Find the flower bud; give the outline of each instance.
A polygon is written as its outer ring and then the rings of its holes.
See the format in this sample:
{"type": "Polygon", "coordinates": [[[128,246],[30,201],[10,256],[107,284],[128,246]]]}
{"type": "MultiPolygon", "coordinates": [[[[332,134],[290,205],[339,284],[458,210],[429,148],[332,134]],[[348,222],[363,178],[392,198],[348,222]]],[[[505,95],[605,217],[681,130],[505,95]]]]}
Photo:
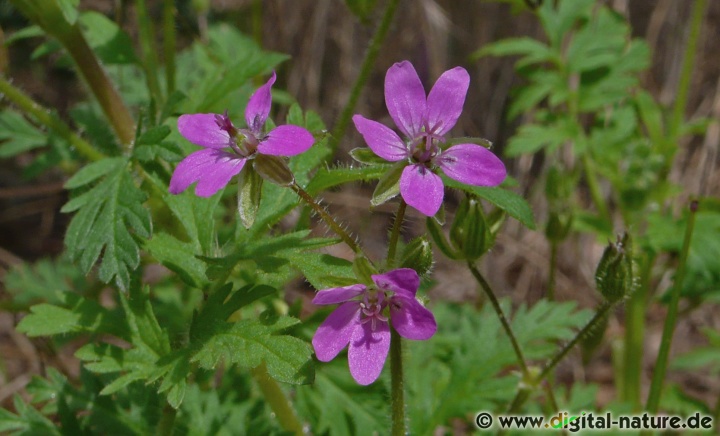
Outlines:
{"type": "Polygon", "coordinates": [[[253,161],[253,165],[258,174],[265,179],[280,186],[289,186],[293,184],[294,180],[294,176],[287,164],[282,158],[271,155],[257,154],[253,161]]]}
{"type": "Polygon", "coordinates": [[[457,209],[455,218],[450,229],[450,239],[452,243],[465,259],[470,260],[475,260],[481,257],[490,247],[492,243],[492,237],[486,222],[485,215],[479,200],[473,197],[467,196],[462,201],[457,209]]]}
{"type": "Polygon", "coordinates": [[[432,246],[429,240],[425,237],[419,237],[412,240],[406,245],[401,258],[400,266],[403,268],[412,268],[421,276],[427,274],[430,270],[433,264],[432,246]]]}
{"type": "Polygon", "coordinates": [[[617,242],[608,244],[598,265],[595,276],[597,288],[608,301],[612,303],[618,301],[627,295],[632,291],[634,284],[631,240],[628,234],[618,235],[617,242]]]}
{"type": "Polygon", "coordinates": [[[560,242],[566,238],[570,229],[572,221],[572,214],[566,213],[551,212],[545,228],[545,234],[548,240],[556,242],[560,242]]]}

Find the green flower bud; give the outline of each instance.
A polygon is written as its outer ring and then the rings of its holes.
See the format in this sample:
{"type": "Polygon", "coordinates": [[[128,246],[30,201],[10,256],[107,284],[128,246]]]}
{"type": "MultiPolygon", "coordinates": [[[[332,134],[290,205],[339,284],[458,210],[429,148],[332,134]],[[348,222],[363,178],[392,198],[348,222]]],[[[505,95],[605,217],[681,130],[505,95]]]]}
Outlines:
{"type": "Polygon", "coordinates": [[[245,228],[248,229],[253,225],[260,203],[262,190],[262,184],[263,180],[254,169],[251,165],[241,171],[238,177],[238,191],[237,195],[239,216],[245,228]]]}
{"type": "Polygon", "coordinates": [[[631,240],[629,234],[618,235],[617,242],[608,244],[598,265],[595,276],[597,288],[608,301],[612,303],[618,301],[627,295],[633,290],[634,284],[631,240]]]}
{"type": "Polygon", "coordinates": [[[551,212],[545,228],[545,234],[549,241],[559,242],[565,239],[569,232],[573,218],[571,214],[565,213],[551,212]]]}
{"type": "Polygon", "coordinates": [[[492,236],[487,225],[484,212],[480,201],[474,197],[466,196],[462,201],[457,209],[455,218],[450,229],[450,241],[466,260],[475,260],[481,257],[492,245],[492,236]]]}
{"type": "Polygon", "coordinates": [[[287,164],[282,158],[276,156],[260,154],[258,153],[253,160],[253,167],[262,178],[278,185],[283,186],[289,186],[293,184],[294,180],[294,176],[287,164]]]}
{"type": "Polygon", "coordinates": [[[412,268],[421,276],[422,276],[428,273],[432,267],[433,261],[432,247],[430,241],[424,236],[422,237],[418,237],[410,241],[405,247],[401,258],[400,265],[403,268],[412,268]]]}

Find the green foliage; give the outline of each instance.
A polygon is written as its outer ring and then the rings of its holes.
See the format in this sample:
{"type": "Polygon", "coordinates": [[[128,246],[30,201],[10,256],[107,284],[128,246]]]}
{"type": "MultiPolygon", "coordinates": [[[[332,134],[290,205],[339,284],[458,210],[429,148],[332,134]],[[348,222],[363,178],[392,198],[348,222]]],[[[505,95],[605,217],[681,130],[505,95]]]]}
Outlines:
{"type": "Polygon", "coordinates": [[[124,158],[107,158],[88,165],[73,176],[64,186],[69,189],[83,188],[81,194],[74,196],[62,209],[63,213],[77,211],[68,228],[65,241],[71,259],[78,262],[81,269],[87,274],[102,254],[98,277],[106,283],[114,279],[120,289],[127,289],[130,281],[130,272],[139,265],[139,245],[135,237],[147,238],[151,236],[151,224],[149,212],[142,205],[147,197],[135,184],[131,174],[127,170],[128,160],[124,158]],[[94,185],[87,190],[89,184],[94,185]]]}
{"type": "Polygon", "coordinates": [[[46,134],[38,129],[27,121],[21,114],[9,109],[0,112],[0,142],[0,158],[6,158],[18,155],[27,151],[46,146],[48,142],[46,134]]]}
{"type": "Polygon", "coordinates": [[[536,227],[534,220],[533,213],[527,201],[517,194],[505,189],[497,187],[479,187],[466,185],[453,180],[447,177],[443,176],[443,182],[449,187],[462,190],[486,200],[504,211],[530,229],[535,229],[536,227]]]}
{"type": "Polygon", "coordinates": [[[27,308],[31,304],[37,302],[47,302],[56,304],[61,301],[60,296],[64,293],[74,291],[81,292],[88,288],[92,278],[86,276],[78,267],[65,256],[54,260],[43,259],[32,265],[24,263],[12,268],[4,278],[4,284],[7,290],[13,297],[13,304],[19,308],[27,308]]]}

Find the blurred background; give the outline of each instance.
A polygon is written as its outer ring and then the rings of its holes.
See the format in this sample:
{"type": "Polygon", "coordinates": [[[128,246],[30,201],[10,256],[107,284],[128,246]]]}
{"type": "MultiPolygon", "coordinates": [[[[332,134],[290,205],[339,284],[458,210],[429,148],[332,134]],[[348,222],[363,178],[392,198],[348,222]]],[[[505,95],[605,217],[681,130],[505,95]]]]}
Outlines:
{"type": "MultiPolygon", "coordinates": [[[[388,67],[401,60],[411,60],[428,90],[442,72],[459,64],[470,72],[471,82],[462,116],[452,135],[488,138],[518,184],[514,190],[529,200],[539,224],[548,218],[539,176],[544,166],[543,153],[508,159],[502,155],[507,143],[524,121],[522,116],[509,123],[505,117],[513,89],[523,82],[514,70],[515,57],[484,57],[474,61],[471,55],[486,44],[510,37],[525,36],[544,39],[536,16],[512,6],[520,1],[448,0],[403,0],[355,112],[392,126],[383,98],[383,78],[388,67]]],[[[280,67],[277,88],[286,90],[305,109],[316,110],[331,129],[346,102],[383,7],[377,7],[362,21],[340,0],[195,0],[177,2],[179,50],[203,36],[209,22],[226,22],[258,40],[264,49],[288,54],[292,57],[280,67]]],[[[66,176],[59,172],[48,172],[29,183],[22,174],[33,158],[32,152],[0,161],[0,293],[4,292],[2,277],[13,265],[59,254],[63,248],[63,234],[70,217],[58,212],[68,198],[62,187],[66,176]]],[[[687,36],[692,2],[672,0],[600,0],[629,21],[633,37],[645,39],[652,51],[651,67],[641,76],[641,85],[665,106],[674,102],[687,36]]],[[[482,269],[500,296],[510,296],[517,303],[538,301],[546,292],[549,245],[542,232],[528,230],[512,219],[507,221],[492,252],[483,258],[482,269]]],[[[45,106],[57,108],[62,116],[87,93],[71,68],[58,62],[58,53],[35,59],[33,53],[41,41],[30,39],[14,43],[6,53],[7,62],[0,66],[13,82],[45,106]]],[[[720,1],[710,1],[703,20],[687,107],[687,117],[720,117],[720,1]]],[[[555,295],[558,300],[574,300],[584,307],[594,307],[599,299],[594,289],[594,271],[606,242],[588,234],[568,238],[559,248],[555,295]]],[[[682,144],[670,179],[684,188],[683,200],[689,194],[717,196],[720,192],[719,160],[720,130],[714,127],[682,144]]],[[[390,203],[375,209],[370,220],[360,221],[374,186],[360,185],[325,194],[324,199],[373,254],[382,255],[394,207],[390,203]]],[[[41,372],[41,341],[30,340],[14,331],[15,317],[0,312],[0,354],[6,363],[0,381],[0,400],[3,404],[26,384],[33,373],[41,372]]],[[[575,355],[559,366],[559,380],[590,379],[608,388],[600,391],[600,405],[612,397],[610,350],[613,338],[622,336],[622,315],[611,316],[606,344],[588,366],[575,365],[580,355],[575,355]]],[[[478,304],[479,295],[468,269],[441,261],[436,264],[431,298],[478,304]]],[[[707,304],[690,312],[677,327],[673,355],[705,343],[699,326],[720,329],[717,304],[707,304]]],[[[134,2],[118,0],[81,0],[81,9],[98,11],[115,20],[138,43],[134,2]]],[[[690,393],[708,400],[720,390],[720,381],[701,372],[670,375],[690,393]]],[[[657,353],[665,308],[657,304],[650,310],[646,340],[646,378],[657,353]]],[[[6,38],[28,24],[5,0],[0,0],[0,25],[6,38]]],[[[351,126],[335,159],[350,164],[347,150],[364,145],[351,126]]],[[[416,235],[423,230],[424,218],[411,211],[407,235],[416,235]]],[[[160,19],[161,3],[149,0],[150,12],[160,19]]],[[[76,371],[76,362],[65,355],[67,371],[76,371]]]]}

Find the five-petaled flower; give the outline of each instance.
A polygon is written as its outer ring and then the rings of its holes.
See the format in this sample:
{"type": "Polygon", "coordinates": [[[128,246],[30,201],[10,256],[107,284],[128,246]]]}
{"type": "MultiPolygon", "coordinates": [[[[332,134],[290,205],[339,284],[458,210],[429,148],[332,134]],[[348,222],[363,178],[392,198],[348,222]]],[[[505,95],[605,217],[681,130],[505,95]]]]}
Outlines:
{"type": "Polygon", "coordinates": [[[441,179],[435,172],[439,168],[449,177],[463,183],[478,186],[495,186],[500,184],[506,176],[505,165],[491,152],[477,144],[460,144],[444,149],[445,135],[456,123],[461,113],[469,83],[469,75],[465,69],[457,67],[445,72],[440,76],[427,97],[422,84],[412,64],[407,61],[394,64],[387,72],[385,82],[385,100],[390,116],[408,141],[403,141],[394,131],[384,125],[355,114],[353,118],[354,124],[372,151],[378,156],[390,162],[406,161],[407,165],[403,170],[400,179],[400,194],[408,204],[428,216],[434,216],[441,206],[444,194],[444,186],[441,179]]]}
{"type": "Polygon", "coordinates": [[[314,139],[311,133],[302,127],[291,125],[281,125],[264,134],[263,129],[271,108],[271,88],[276,79],[274,71],[271,78],[252,95],[245,110],[246,129],[237,129],[226,114],[207,113],[182,115],[178,120],[178,130],[188,141],[205,148],[191,154],[178,164],[170,182],[169,191],[173,194],[179,194],[197,181],[195,192],[198,196],[209,197],[227,185],[232,178],[241,172],[246,163],[258,154],[278,156],[294,156],[307,150],[313,145],[314,139]]]}
{"type": "Polygon", "coordinates": [[[408,339],[425,340],[433,336],[437,328],[436,322],[432,313],[420,304],[415,297],[420,281],[418,274],[413,269],[403,268],[372,276],[373,285],[369,287],[359,284],[338,288],[333,288],[319,291],[313,300],[315,305],[341,304],[319,327],[312,340],[316,355],[320,361],[327,362],[333,359],[349,344],[348,358],[351,375],[360,385],[367,385],[374,382],[380,375],[390,347],[391,336],[388,319],[399,335],[408,339]]]}

